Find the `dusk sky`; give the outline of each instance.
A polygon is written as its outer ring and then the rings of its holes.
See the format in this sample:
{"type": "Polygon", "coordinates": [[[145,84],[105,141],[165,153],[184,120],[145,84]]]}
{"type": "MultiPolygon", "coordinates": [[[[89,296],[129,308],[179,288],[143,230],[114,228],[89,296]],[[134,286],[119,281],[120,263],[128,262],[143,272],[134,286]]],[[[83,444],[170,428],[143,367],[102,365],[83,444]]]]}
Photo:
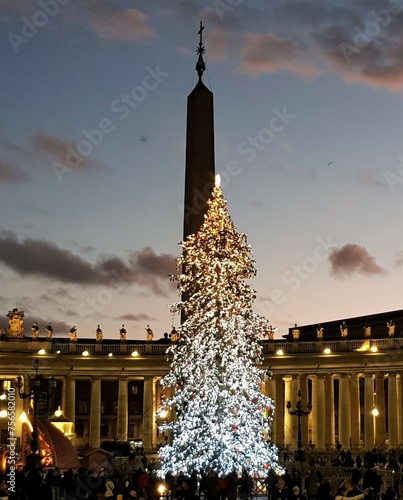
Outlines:
{"type": "Polygon", "coordinates": [[[195,69],[199,22],[203,20],[206,70],[202,80],[214,92],[215,116],[216,171],[222,174],[223,193],[237,230],[248,234],[258,272],[251,284],[257,291],[256,309],[284,334],[296,323],[304,325],[399,309],[403,301],[403,1],[231,0],[80,1],[76,0],[0,0],[1,38],[0,195],[0,326],[7,326],[7,311],[15,306],[26,311],[26,333],[35,319],[43,331],[50,320],[58,337],[77,324],[79,338],[93,337],[98,323],[107,338],[117,338],[123,322],[131,339],[145,339],[145,328],[149,323],[157,339],[172,328],[169,304],[179,299],[168,275],[174,272],[183,228],[186,99],[198,79],[195,69]]]}

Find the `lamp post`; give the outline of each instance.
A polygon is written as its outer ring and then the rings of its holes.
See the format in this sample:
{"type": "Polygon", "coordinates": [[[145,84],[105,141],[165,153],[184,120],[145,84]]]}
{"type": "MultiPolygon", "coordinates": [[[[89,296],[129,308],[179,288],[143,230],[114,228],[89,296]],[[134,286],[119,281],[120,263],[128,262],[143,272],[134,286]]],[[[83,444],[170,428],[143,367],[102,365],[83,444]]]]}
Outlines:
{"type": "Polygon", "coordinates": [[[39,374],[40,363],[36,359],[33,365],[35,371],[35,377],[31,380],[29,392],[22,392],[24,382],[21,376],[17,376],[16,386],[18,390],[19,397],[23,399],[30,399],[33,403],[33,426],[31,448],[34,455],[38,448],[36,425],[36,419],[38,416],[40,405],[42,403],[48,403],[49,399],[53,396],[56,385],[56,381],[53,376],[48,379],[48,383],[46,388],[44,388],[42,382],[45,380],[41,374],[39,374]]]}
{"type": "Polygon", "coordinates": [[[286,407],[288,411],[289,415],[296,415],[298,420],[298,424],[297,431],[298,429],[297,448],[298,456],[296,459],[303,461],[304,459],[304,452],[302,446],[301,420],[301,416],[308,416],[311,412],[313,406],[311,402],[307,402],[307,410],[304,411],[302,408],[301,393],[302,395],[300,388],[297,393],[298,399],[296,406],[296,410],[291,410],[292,406],[291,400],[286,403],[286,407]]]}

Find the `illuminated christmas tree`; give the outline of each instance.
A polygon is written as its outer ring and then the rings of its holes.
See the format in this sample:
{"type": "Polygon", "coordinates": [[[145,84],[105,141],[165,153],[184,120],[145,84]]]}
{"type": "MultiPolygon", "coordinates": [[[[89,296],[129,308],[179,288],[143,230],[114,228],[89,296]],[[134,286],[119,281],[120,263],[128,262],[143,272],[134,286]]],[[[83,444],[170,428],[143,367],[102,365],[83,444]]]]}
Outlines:
{"type": "Polygon", "coordinates": [[[269,329],[266,319],[254,313],[251,307],[256,292],[244,281],[257,275],[245,234],[237,233],[229,214],[217,181],[203,224],[198,233],[187,237],[181,244],[182,253],[176,264],[182,272],[175,277],[182,300],[176,304],[185,319],[180,328],[180,342],[169,348],[167,353],[171,369],[161,382],[163,387],[174,387],[174,395],[166,399],[157,416],[163,411],[174,410],[177,418],[160,426],[161,431],[171,431],[171,442],[160,449],[163,475],[168,471],[177,474],[181,471],[189,474],[192,469],[205,471],[214,470],[221,477],[233,471],[240,473],[244,469],[257,475],[266,475],[269,468],[279,469],[277,451],[269,442],[274,409],[273,401],[261,392],[267,373],[258,367],[263,360],[260,339],[269,329]]]}

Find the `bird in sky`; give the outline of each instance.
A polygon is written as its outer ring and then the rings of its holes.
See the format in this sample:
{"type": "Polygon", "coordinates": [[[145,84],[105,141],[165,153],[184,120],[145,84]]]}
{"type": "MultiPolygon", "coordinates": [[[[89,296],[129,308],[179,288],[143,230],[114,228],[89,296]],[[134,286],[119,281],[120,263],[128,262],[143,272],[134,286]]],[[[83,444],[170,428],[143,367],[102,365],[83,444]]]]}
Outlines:
{"type": "Polygon", "coordinates": [[[329,162],[328,165],[329,167],[332,163],[333,165],[333,162],[329,162]]]}

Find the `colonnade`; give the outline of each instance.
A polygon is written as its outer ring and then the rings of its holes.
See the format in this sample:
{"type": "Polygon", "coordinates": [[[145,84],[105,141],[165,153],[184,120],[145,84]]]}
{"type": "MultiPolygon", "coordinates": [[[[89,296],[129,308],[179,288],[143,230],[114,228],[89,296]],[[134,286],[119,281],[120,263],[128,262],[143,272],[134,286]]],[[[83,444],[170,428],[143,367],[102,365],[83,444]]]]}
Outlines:
{"type": "MultiPolygon", "coordinates": [[[[152,449],[156,439],[156,432],[155,413],[157,409],[157,382],[159,378],[151,376],[143,376],[144,384],[144,392],[142,412],[141,435],[143,442],[143,446],[146,451],[152,449]]],[[[89,442],[90,446],[95,448],[100,446],[101,412],[101,384],[102,380],[101,376],[91,376],[91,383],[89,419],[89,442]]],[[[118,387],[117,413],[116,428],[116,436],[117,440],[126,440],[128,432],[129,411],[128,404],[128,384],[130,380],[130,376],[118,376],[118,387]]],[[[63,402],[64,413],[67,418],[74,423],[76,416],[76,383],[77,377],[71,373],[64,379],[63,402]]],[[[138,381],[138,376],[134,378],[138,381]]]]}
{"type": "Polygon", "coordinates": [[[313,405],[310,415],[301,417],[302,442],[304,446],[313,445],[316,450],[332,449],[339,443],[343,449],[373,448],[373,446],[395,448],[403,444],[403,372],[349,373],[345,372],[337,374],[295,374],[289,375],[275,374],[265,383],[265,393],[275,401],[275,414],[272,431],[272,441],[278,446],[295,449],[297,441],[298,427],[298,417],[289,414],[285,404],[290,401],[294,410],[299,389],[304,410],[309,400],[313,405]]]}
{"type": "MultiPolygon", "coordinates": [[[[301,417],[302,446],[312,445],[318,451],[332,449],[339,443],[343,449],[370,449],[376,446],[394,448],[403,445],[403,371],[392,372],[378,371],[376,372],[347,372],[327,374],[322,373],[310,374],[286,374],[276,373],[265,383],[264,392],[274,400],[275,410],[271,440],[277,446],[295,449],[298,435],[298,418],[289,414],[286,407],[287,401],[291,401],[294,410],[299,389],[304,410],[309,400],[313,405],[310,415],[301,417]],[[376,408],[377,416],[373,415],[376,408]]],[[[116,417],[116,439],[127,440],[129,421],[128,385],[130,381],[142,379],[144,384],[140,423],[140,433],[145,451],[152,450],[157,443],[157,425],[155,416],[161,396],[159,382],[160,377],[151,375],[140,377],[136,374],[121,374],[117,376],[108,376],[106,380],[115,380],[118,385],[116,417]]],[[[101,386],[103,377],[99,375],[85,376],[76,372],[57,377],[63,387],[61,403],[65,416],[74,423],[76,419],[76,380],[90,380],[88,441],[91,447],[99,447],[101,437],[101,386]]],[[[21,413],[26,407],[26,402],[16,397],[17,413],[21,413]]],[[[18,421],[17,437],[21,432],[21,425],[18,421]]]]}

